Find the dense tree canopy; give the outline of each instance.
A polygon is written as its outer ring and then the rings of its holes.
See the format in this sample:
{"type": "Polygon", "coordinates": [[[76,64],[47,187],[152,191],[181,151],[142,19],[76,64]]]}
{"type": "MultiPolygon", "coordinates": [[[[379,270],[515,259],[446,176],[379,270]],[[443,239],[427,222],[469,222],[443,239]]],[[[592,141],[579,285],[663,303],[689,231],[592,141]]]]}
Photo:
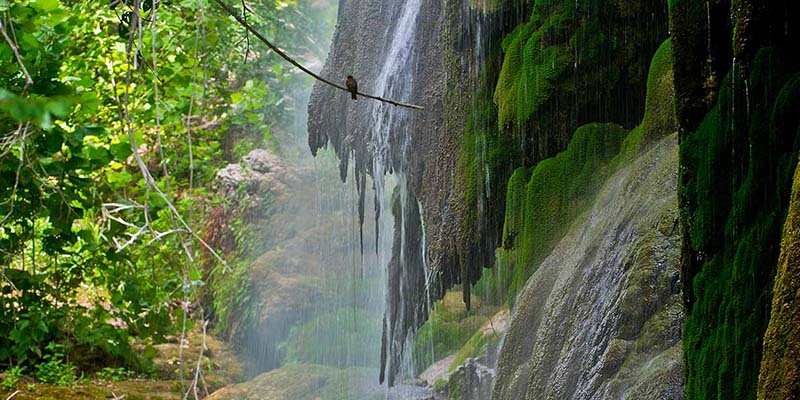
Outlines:
{"type": "MultiPolygon", "coordinates": [[[[54,353],[67,354],[87,347],[129,366],[145,367],[148,351],[140,350],[183,328],[180,309],[201,295],[197,289],[223,264],[211,254],[225,255],[213,242],[204,244],[201,228],[208,209],[224,201],[209,190],[216,169],[254,147],[276,146],[276,128],[302,100],[294,95],[305,79],[249,37],[232,19],[202,0],[119,0],[96,2],[65,0],[0,1],[1,42],[0,53],[0,292],[0,365],[31,365],[54,353]]],[[[326,2],[268,1],[247,4],[245,14],[250,23],[295,54],[320,57],[323,46],[313,41],[316,19],[327,17],[326,2]]]]}

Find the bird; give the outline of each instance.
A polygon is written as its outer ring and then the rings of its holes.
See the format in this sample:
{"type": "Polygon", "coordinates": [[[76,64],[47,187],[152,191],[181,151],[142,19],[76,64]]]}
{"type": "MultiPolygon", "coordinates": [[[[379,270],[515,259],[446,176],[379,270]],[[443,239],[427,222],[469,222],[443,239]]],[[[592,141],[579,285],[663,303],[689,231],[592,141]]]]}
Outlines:
{"type": "Polygon", "coordinates": [[[351,94],[351,99],[356,100],[357,98],[358,84],[356,80],[350,75],[348,75],[346,79],[346,85],[351,94]]]}

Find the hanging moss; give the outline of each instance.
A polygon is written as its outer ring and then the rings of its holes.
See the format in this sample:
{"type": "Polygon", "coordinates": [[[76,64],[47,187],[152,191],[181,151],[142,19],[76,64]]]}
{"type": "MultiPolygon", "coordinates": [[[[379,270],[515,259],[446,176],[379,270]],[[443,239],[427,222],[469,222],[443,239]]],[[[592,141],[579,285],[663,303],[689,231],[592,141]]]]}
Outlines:
{"type": "Polygon", "coordinates": [[[541,17],[542,8],[536,7],[529,23],[518,26],[502,43],[505,56],[494,98],[498,106],[498,119],[499,129],[503,129],[504,125],[512,121],[523,123],[549,98],[556,85],[556,81],[569,67],[571,59],[567,46],[548,45],[545,35],[549,33],[558,36],[564,35],[568,24],[574,14],[574,3],[570,2],[559,3],[552,17],[546,18],[541,17]]]}
{"type": "Polygon", "coordinates": [[[626,129],[614,124],[590,124],[579,128],[575,133],[566,151],[553,158],[542,161],[533,170],[525,191],[524,226],[519,245],[520,256],[514,270],[513,279],[510,289],[509,298],[513,299],[516,294],[524,285],[539,263],[549,252],[566,231],[571,220],[586,207],[607,176],[606,164],[619,152],[620,146],[627,133],[626,129]]]}
{"type": "Polygon", "coordinates": [[[792,172],[795,168],[800,134],[796,119],[783,119],[796,113],[778,109],[791,104],[780,101],[781,87],[793,85],[788,73],[797,65],[779,49],[767,48],[758,51],[747,77],[736,64],[722,84],[717,104],[704,118],[697,129],[684,135],[680,146],[681,172],[680,196],[684,229],[684,259],[689,260],[683,267],[688,312],[683,335],[687,372],[687,394],[690,399],[732,398],[751,399],[756,397],[756,386],[762,351],[762,335],[767,326],[773,274],[777,263],[781,228],[787,211],[792,172]]]}
{"type": "Polygon", "coordinates": [[[644,115],[641,124],[633,129],[623,144],[621,154],[621,159],[628,159],[637,155],[651,144],[678,129],[675,111],[674,78],[672,67],[672,41],[668,38],[658,49],[652,59],[648,75],[644,115]]]}
{"type": "Polygon", "coordinates": [[[496,130],[496,108],[489,98],[489,83],[484,80],[480,84],[481,88],[473,103],[463,131],[458,161],[458,186],[462,191],[461,195],[464,208],[462,216],[459,243],[460,281],[464,290],[464,300],[468,303],[470,286],[477,281],[483,268],[491,265],[494,249],[500,242],[507,179],[517,161],[518,150],[509,136],[496,130]]]}
{"type": "Polygon", "coordinates": [[[492,191],[504,192],[505,182],[514,160],[516,152],[515,147],[509,138],[495,129],[496,111],[494,105],[483,96],[477,96],[481,100],[477,100],[470,113],[462,137],[459,158],[459,168],[463,182],[462,186],[464,190],[464,201],[474,212],[467,213],[463,222],[466,226],[474,227],[479,217],[478,213],[491,201],[492,191]]]}
{"type": "Polygon", "coordinates": [[[518,168],[514,172],[509,180],[507,187],[505,218],[503,233],[503,248],[508,249],[513,247],[516,238],[521,236],[524,226],[525,204],[525,188],[530,178],[530,169],[526,168],[518,168]]]}
{"type": "Polygon", "coordinates": [[[623,164],[647,149],[649,144],[677,130],[674,103],[673,76],[671,67],[672,49],[670,40],[665,40],[652,58],[648,79],[647,106],[641,124],[628,134],[622,127],[612,124],[592,124],[579,128],[575,133],[566,151],[541,162],[533,169],[517,168],[507,183],[505,217],[503,232],[503,248],[496,250],[494,268],[484,272],[475,289],[485,300],[497,304],[513,299],[542,260],[560,239],[575,217],[589,205],[607,177],[623,164]]]}
{"type": "Polygon", "coordinates": [[[532,150],[545,156],[552,156],[551,148],[562,151],[567,142],[563,136],[569,135],[578,125],[591,121],[613,121],[629,126],[637,123],[641,112],[648,61],[653,52],[666,36],[666,9],[656,2],[597,0],[539,0],[534,3],[529,21],[516,27],[502,42],[504,59],[493,98],[498,106],[498,125],[501,130],[511,127],[535,142],[532,150]],[[622,107],[612,105],[608,98],[623,98],[622,107]]]}

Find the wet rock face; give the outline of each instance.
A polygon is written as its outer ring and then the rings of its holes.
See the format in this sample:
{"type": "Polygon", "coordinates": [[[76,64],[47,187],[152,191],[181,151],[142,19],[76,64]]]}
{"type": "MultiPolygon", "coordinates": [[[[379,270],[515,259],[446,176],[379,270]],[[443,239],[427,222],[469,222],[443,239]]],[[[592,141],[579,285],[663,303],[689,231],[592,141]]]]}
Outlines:
{"type": "Polygon", "coordinates": [[[491,398],[492,390],[496,376],[496,371],[482,364],[478,359],[471,358],[463,365],[458,367],[451,375],[448,386],[448,399],[471,400],[482,400],[491,398]]]}
{"type": "Polygon", "coordinates": [[[684,398],[683,390],[680,336],[683,317],[678,267],[679,245],[678,213],[675,192],[677,184],[677,137],[672,135],[607,180],[590,211],[579,217],[562,240],[539,267],[520,294],[499,359],[493,399],[616,399],[625,397],[641,399],[684,398]]]}
{"type": "Polygon", "coordinates": [[[761,363],[757,399],[777,399],[800,398],[800,169],[797,169],[794,176],[791,202],[783,233],[780,259],[775,281],[770,320],[764,339],[764,353],[761,363]]]}
{"type": "MultiPolygon", "coordinates": [[[[425,142],[419,140],[434,133],[440,128],[442,77],[439,20],[442,11],[440,2],[422,1],[414,25],[413,43],[409,44],[411,50],[407,59],[397,60],[399,69],[405,69],[401,79],[391,82],[386,94],[380,93],[381,73],[397,29],[396,25],[406,6],[404,1],[370,0],[344,3],[330,53],[321,73],[323,77],[343,84],[346,76],[351,75],[358,81],[359,92],[382,95],[424,107],[425,111],[412,111],[400,108],[387,108],[385,113],[400,113],[405,123],[391,126],[390,143],[398,144],[406,133],[410,136],[411,148],[394,146],[388,155],[391,164],[387,171],[404,169],[421,178],[423,159],[417,155],[425,142]]],[[[332,146],[339,158],[341,178],[346,179],[348,165],[353,162],[356,182],[371,172],[371,164],[378,150],[370,147],[370,142],[377,129],[386,127],[375,127],[373,111],[381,105],[374,100],[361,97],[354,102],[348,93],[318,82],[314,86],[309,105],[309,148],[314,155],[321,147],[332,146]]]]}

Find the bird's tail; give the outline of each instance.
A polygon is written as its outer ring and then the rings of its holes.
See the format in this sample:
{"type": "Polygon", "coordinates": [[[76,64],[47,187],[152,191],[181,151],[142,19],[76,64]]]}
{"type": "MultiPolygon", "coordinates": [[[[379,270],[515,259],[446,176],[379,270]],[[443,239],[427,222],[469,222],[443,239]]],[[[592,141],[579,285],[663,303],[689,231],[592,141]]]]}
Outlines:
{"type": "Polygon", "coordinates": [[[351,92],[351,98],[352,100],[356,100],[357,98],[357,94],[355,92],[351,92]]]}

